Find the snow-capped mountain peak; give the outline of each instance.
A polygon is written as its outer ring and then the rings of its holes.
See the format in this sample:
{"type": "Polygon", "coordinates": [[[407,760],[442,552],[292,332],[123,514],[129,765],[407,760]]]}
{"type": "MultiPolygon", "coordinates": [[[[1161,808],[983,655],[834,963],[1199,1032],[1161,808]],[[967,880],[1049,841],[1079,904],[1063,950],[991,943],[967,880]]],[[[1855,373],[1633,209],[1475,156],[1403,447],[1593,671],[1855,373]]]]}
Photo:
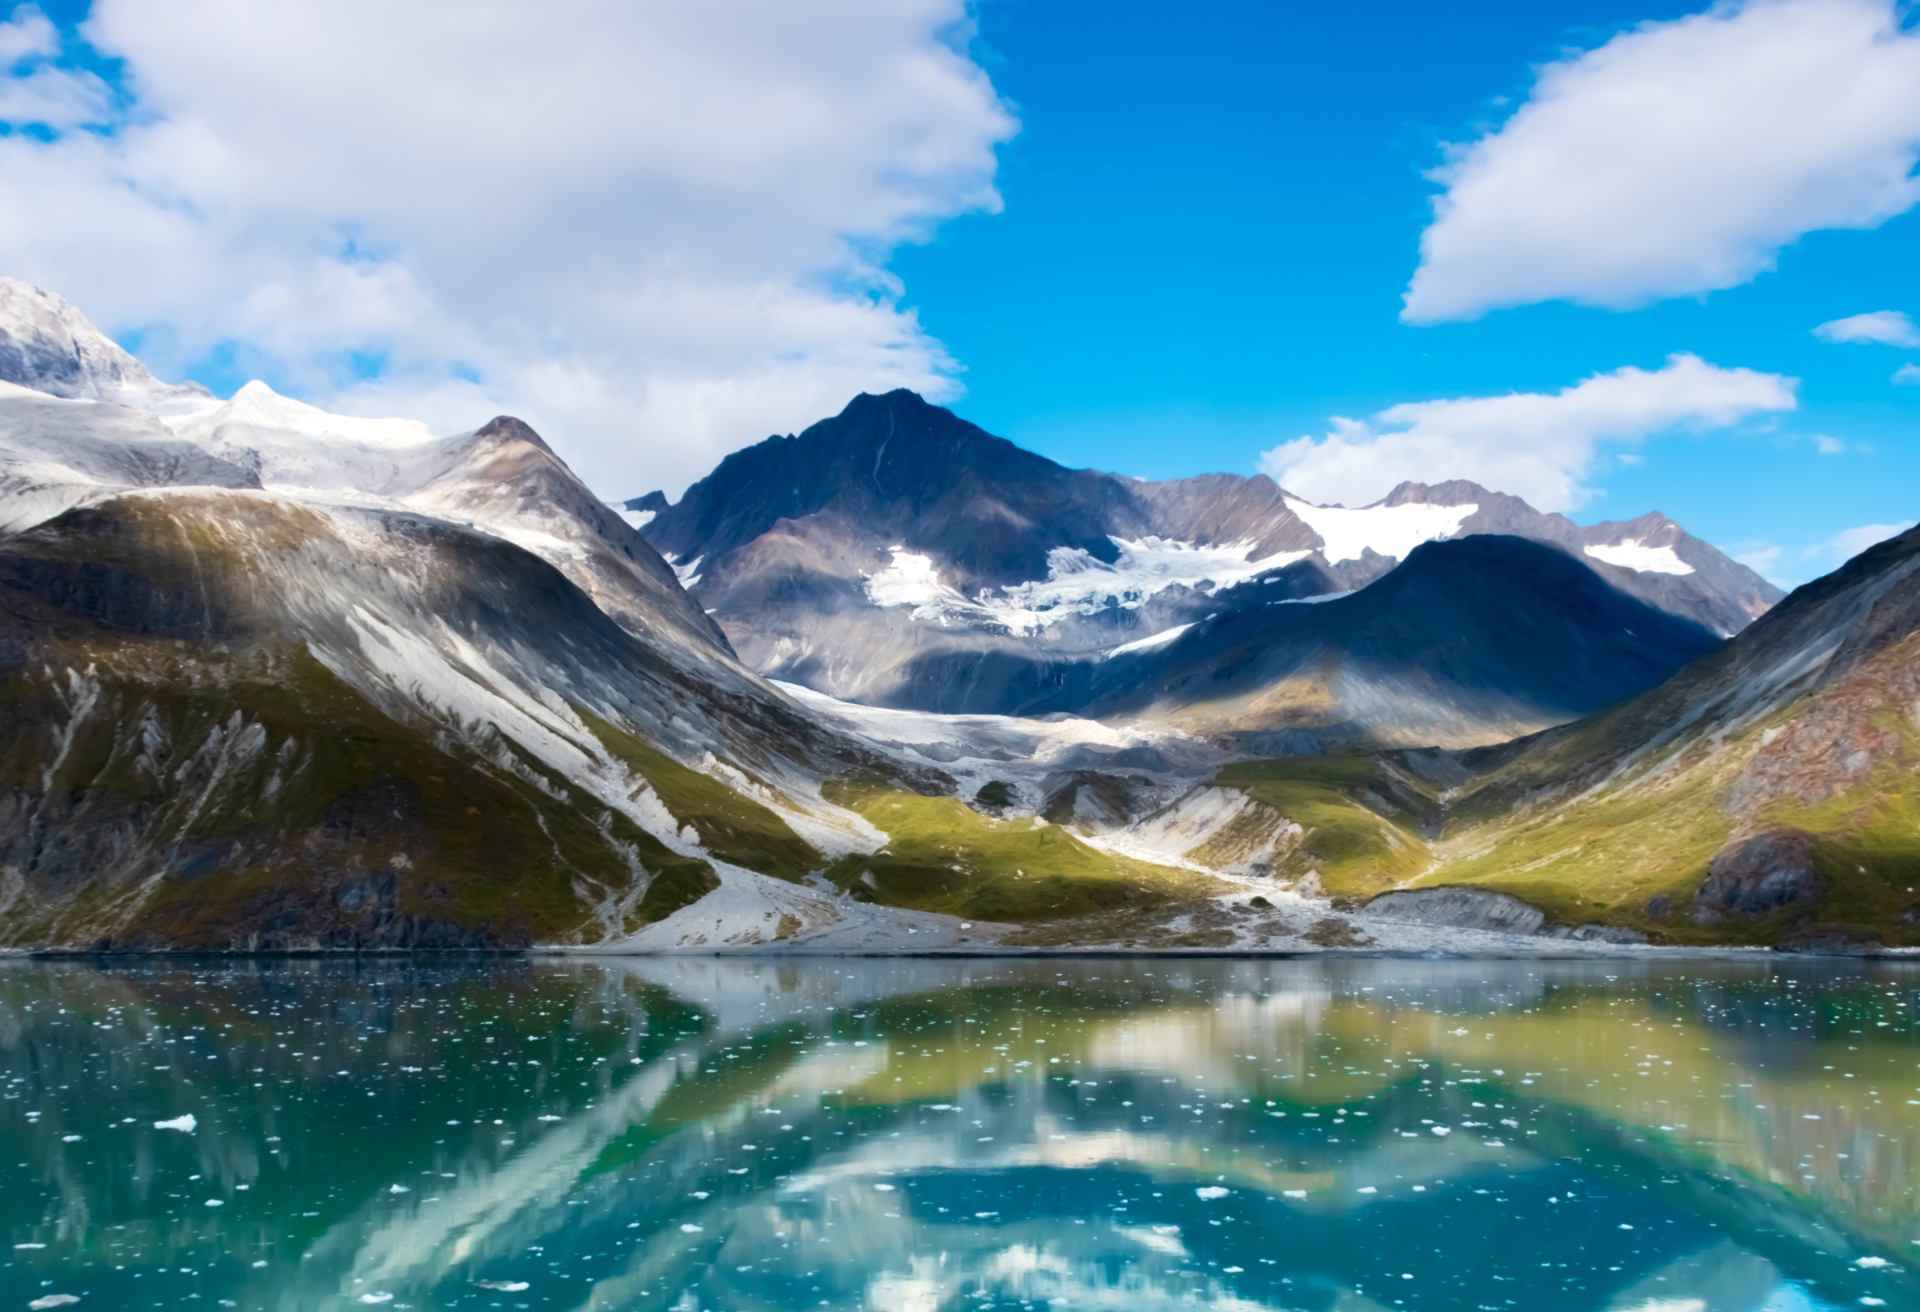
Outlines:
{"type": "Polygon", "coordinates": [[[157,380],[145,366],[99,330],[84,313],[60,296],[18,279],[0,276],[0,380],[59,397],[140,405],[184,396],[211,398],[198,386],[173,387],[157,380]]]}

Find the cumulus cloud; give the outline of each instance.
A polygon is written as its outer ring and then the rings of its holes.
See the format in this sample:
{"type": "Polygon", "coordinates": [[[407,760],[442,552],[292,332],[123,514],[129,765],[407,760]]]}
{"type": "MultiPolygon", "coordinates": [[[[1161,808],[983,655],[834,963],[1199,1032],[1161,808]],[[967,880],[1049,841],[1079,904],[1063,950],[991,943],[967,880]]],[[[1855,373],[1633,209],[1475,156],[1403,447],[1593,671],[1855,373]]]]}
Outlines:
{"type": "MultiPolygon", "coordinates": [[[[81,34],[102,55],[125,60],[128,99],[110,132],[74,131],[78,109],[47,121],[54,133],[0,136],[0,243],[11,272],[65,293],[113,332],[139,331],[143,353],[165,375],[219,350],[324,405],[419,414],[444,428],[472,427],[501,409],[522,415],[607,494],[685,485],[729,449],[837,410],[854,391],[905,386],[951,398],[958,367],[920,325],[885,266],[891,251],[958,213],[997,209],[996,150],[1016,126],[983,70],[968,57],[965,0],[830,0],[829,4],[586,1],[557,15],[508,0],[471,0],[452,9],[358,1],[97,0],[81,34]]],[[[0,47],[47,55],[45,19],[26,11],[0,47]]]]}
{"type": "Polygon", "coordinates": [[[1912,385],[1920,385],[1920,365],[1910,362],[1899,367],[1890,378],[1895,385],[1907,386],[1912,385]]]}
{"type": "Polygon", "coordinates": [[[1592,376],[1560,391],[1396,404],[1366,421],[1335,419],[1326,435],[1300,437],[1263,453],[1260,467],[1289,490],[1312,501],[1360,505],[1381,497],[1401,480],[1436,481],[1463,477],[1521,497],[1547,512],[1574,508],[1590,493],[1584,482],[1605,449],[1632,445],[1664,431],[1726,428],[1752,418],[1795,409],[1797,380],[1743,368],[1721,368],[1689,354],[1675,354],[1656,370],[1628,367],[1592,376]]]}
{"type": "Polygon", "coordinates": [[[1811,438],[1816,450],[1820,455],[1833,456],[1843,454],[1848,450],[1847,444],[1840,439],[1824,434],[1818,434],[1811,438]]]}
{"type": "Polygon", "coordinates": [[[1814,335],[1824,341],[1846,344],[1878,344],[1905,347],[1920,347],[1920,330],[1909,315],[1901,311],[1884,310],[1853,315],[1825,322],[1813,328],[1814,335]]]}
{"type": "Polygon", "coordinates": [[[1771,268],[1781,248],[1814,230],[1872,228],[1920,203],[1920,41],[1894,0],[1746,0],[1675,21],[1647,23],[1541,68],[1521,108],[1478,140],[1452,148],[1433,178],[1444,187],[1421,242],[1421,260],[1406,296],[1403,317],[1412,323],[1469,318],[1493,309],[1554,299],[1613,308],[1733,287],[1771,268]]]}

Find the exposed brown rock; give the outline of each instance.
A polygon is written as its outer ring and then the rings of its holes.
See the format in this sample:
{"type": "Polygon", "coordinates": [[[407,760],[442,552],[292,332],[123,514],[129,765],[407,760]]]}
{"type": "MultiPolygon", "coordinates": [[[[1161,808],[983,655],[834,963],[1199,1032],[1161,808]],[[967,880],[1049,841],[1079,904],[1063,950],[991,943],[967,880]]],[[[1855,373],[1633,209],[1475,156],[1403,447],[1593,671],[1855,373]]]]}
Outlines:
{"type": "Polygon", "coordinates": [[[1811,834],[1795,829],[1776,829],[1761,832],[1729,845],[1709,861],[1707,878],[1694,895],[1693,919],[1698,923],[1713,923],[1729,915],[1762,916],[1818,899],[1824,888],[1814,864],[1815,841],[1811,834]]]}

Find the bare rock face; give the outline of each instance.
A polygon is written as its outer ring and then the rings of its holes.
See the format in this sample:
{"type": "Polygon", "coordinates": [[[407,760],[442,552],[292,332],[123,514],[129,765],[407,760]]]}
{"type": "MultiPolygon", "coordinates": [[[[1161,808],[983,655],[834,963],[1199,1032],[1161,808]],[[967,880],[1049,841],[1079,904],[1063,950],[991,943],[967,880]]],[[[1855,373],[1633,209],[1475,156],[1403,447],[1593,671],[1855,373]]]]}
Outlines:
{"type": "Polygon", "coordinates": [[[1766,830],[1726,847],[1709,862],[1707,878],[1694,895],[1693,916],[1696,923],[1711,924],[1733,915],[1758,917],[1817,899],[1824,887],[1814,864],[1814,839],[1808,832],[1791,829],[1766,830]]]}
{"type": "Polygon", "coordinates": [[[1591,924],[1570,926],[1554,923],[1541,908],[1511,895],[1490,890],[1456,886],[1437,886],[1429,888],[1394,890],[1377,895],[1364,906],[1362,915],[1373,919],[1539,937],[1624,944],[1646,943],[1644,935],[1621,927],[1591,924]]]}
{"type": "Polygon", "coordinates": [[[1493,891],[1460,887],[1444,887],[1428,889],[1396,890],[1380,894],[1366,903],[1365,912],[1370,917],[1407,923],[1472,929],[1524,935],[1538,935],[1547,932],[1548,917],[1542,910],[1518,898],[1493,891]]]}

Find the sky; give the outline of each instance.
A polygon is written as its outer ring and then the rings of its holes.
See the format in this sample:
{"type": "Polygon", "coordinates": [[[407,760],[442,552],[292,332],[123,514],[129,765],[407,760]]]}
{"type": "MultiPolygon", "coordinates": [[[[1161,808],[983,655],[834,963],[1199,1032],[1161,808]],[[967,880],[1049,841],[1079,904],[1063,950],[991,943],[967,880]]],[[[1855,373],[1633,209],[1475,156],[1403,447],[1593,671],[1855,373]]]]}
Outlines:
{"type": "Polygon", "coordinates": [[[1346,6],[1049,4],[1033,0],[680,0],[397,7],[372,0],[112,0],[0,3],[0,269],[66,294],[166,377],[195,377],[224,394],[250,377],[339,411],[415,416],[454,432],[504,410],[526,417],[605,496],[684,488],[728,451],[836,412],[853,393],[908,385],[1054,460],[1146,477],[1263,470],[1312,501],[1363,504],[1405,479],[1470,478],[1588,522],[1660,509],[1785,585],[1814,576],[1912,520],[1920,470],[1920,30],[1891,0],[1753,0],[1707,7],[1642,0],[1346,6]]]}

